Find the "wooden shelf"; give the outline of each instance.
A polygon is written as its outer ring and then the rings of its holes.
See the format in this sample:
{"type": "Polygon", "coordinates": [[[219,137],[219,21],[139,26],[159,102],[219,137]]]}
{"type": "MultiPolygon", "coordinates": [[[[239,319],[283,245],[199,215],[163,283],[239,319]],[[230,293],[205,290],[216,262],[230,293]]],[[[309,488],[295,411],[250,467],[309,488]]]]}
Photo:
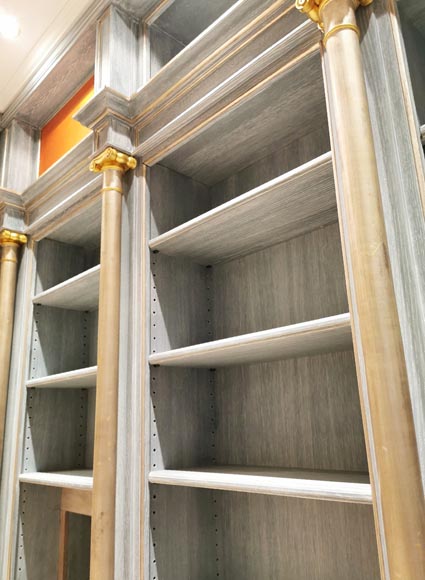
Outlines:
{"type": "Polygon", "coordinates": [[[93,475],[92,470],[68,470],[70,471],[48,472],[41,472],[25,473],[20,475],[19,478],[20,483],[27,483],[52,487],[85,490],[91,490],[93,486],[93,475]]]}
{"type": "Polygon", "coordinates": [[[320,319],[224,339],[154,354],[148,358],[151,365],[191,367],[209,367],[234,365],[259,362],[298,357],[326,352],[348,350],[352,344],[350,314],[341,314],[334,316],[320,319]]]}
{"type": "Polygon", "coordinates": [[[180,256],[192,259],[201,264],[209,265],[248,254],[337,221],[337,212],[331,153],[327,153],[234,199],[151,240],[150,249],[172,256],[180,256]]]}
{"type": "Polygon", "coordinates": [[[330,472],[252,467],[229,466],[221,467],[215,467],[190,470],[161,470],[149,472],[149,482],[155,484],[201,488],[281,496],[344,502],[372,504],[371,488],[367,474],[336,472],[330,472]]]}
{"type": "Polygon", "coordinates": [[[53,307],[81,311],[86,311],[95,310],[98,306],[99,294],[100,264],[47,290],[40,293],[33,298],[33,303],[53,307]]]}
{"type": "Polygon", "coordinates": [[[26,384],[27,388],[89,388],[96,387],[97,371],[97,366],[93,366],[85,368],[47,376],[30,380],[26,384]]]}

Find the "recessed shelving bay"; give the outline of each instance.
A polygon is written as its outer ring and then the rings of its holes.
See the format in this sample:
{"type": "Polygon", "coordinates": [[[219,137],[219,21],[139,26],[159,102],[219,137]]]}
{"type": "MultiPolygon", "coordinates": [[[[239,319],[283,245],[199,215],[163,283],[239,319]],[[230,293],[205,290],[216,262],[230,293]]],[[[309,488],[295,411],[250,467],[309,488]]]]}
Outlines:
{"type": "Polygon", "coordinates": [[[372,500],[369,478],[368,474],[335,472],[328,472],[273,468],[230,466],[213,466],[188,470],[164,470],[152,471],[149,475],[149,482],[155,484],[190,487],[271,495],[343,502],[371,504],[372,500]]]}
{"type": "Polygon", "coordinates": [[[230,259],[256,251],[336,221],[337,215],[334,183],[331,154],[327,153],[319,157],[205,213],[151,240],[150,248],[168,255],[185,257],[206,265],[230,259]]]}
{"type": "Polygon", "coordinates": [[[153,354],[149,358],[150,365],[200,367],[225,366],[277,360],[334,351],[348,350],[352,346],[350,314],[342,314],[317,320],[305,322],[269,330],[256,332],[248,334],[153,354]]]}

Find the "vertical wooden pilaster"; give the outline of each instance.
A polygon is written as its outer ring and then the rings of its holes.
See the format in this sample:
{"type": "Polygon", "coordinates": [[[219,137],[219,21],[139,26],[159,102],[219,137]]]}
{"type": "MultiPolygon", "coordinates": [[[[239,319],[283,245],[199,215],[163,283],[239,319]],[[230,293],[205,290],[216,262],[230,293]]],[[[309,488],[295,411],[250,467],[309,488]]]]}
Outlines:
{"type": "Polygon", "coordinates": [[[339,217],[343,245],[359,385],[374,498],[375,517],[380,555],[382,577],[388,579],[419,580],[425,578],[425,506],[407,373],[388,250],[375,151],[368,105],[355,11],[360,4],[369,4],[371,0],[297,0],[298,7],[309,14],[323,30],[324,65],[335,167],[339,217]]]}
{"type": "Polygon", "coordinates": [[[18,267],[18,256],[19,246],[27,241],[26,236],[18,233],[3,230],[0,234],[0,244],[1,252],[0,263],[1,267],[0,272],[0,459],[2,457],[8,389],[10,365],[10,361],[13,327],[17,271],[18,267]]]}
{"type": "Polygon", "coordinates": [[[100,156],[93,160],[90,167],[92,171],[103,172],[100,293],[99,298],[98,363],[96,403],[92,511],[92,530],[90,580],[114,580],[116,473],[117,445],[118,393],[120,307],[121,222],[123,185],[123,174],[129,169],[135,169],[136,160],[109,147],[100,156]]]}

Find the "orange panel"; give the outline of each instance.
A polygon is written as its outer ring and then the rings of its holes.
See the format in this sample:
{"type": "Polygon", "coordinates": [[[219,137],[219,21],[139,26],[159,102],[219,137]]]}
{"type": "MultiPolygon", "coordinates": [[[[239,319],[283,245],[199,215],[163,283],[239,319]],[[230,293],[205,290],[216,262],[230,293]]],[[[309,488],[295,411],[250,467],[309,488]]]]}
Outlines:
{"type": "Polygon", "coordinates": [[[66,104],[44,127],[41,132],[40,157],[39,175],[43,173],[60,158],[83,139],[91,131],[71,118],[94,94],[94,78],[92,77],[66,104]]]}

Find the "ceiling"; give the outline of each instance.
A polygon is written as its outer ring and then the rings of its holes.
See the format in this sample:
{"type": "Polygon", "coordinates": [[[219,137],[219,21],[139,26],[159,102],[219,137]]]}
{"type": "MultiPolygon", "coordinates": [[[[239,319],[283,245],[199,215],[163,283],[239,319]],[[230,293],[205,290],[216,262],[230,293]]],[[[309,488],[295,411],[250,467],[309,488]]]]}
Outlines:
{"type": "Polygon", "coordinates": [[[60,38],[66,34],[88,6],[93,3],[93,0],[0,0],[0,13],[5,12],[13,15],[18,19],[21,31],[18,39],[10,40],[0,38],[0,112],[4,112],[29,80],[60,38]]]}

